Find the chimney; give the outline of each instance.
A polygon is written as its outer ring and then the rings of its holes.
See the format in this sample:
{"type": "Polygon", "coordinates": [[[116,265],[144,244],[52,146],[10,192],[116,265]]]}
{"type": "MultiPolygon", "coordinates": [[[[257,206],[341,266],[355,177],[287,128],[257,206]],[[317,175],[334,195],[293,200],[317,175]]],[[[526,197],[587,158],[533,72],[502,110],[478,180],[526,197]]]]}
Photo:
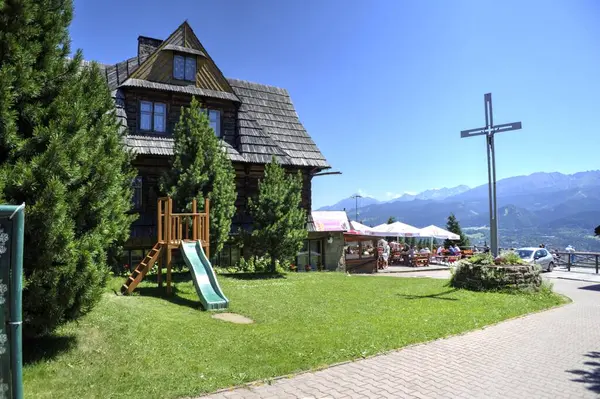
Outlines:
{"type": "Polygon", "coordinates": [[[151,54],[160,46],[163,41],[159,39],[152,38],[143,36],[138,36],[138,57],[141,61],[151,54]]]}

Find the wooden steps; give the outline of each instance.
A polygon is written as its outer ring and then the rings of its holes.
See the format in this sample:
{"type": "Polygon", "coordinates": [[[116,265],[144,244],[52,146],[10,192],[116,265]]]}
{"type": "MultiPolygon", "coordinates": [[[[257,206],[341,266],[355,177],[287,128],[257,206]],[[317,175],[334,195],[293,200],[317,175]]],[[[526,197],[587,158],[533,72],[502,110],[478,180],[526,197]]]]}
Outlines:
{"type": "Polygon", "coordinates": [[[127,279],[121,288],[121,292],[125,295],[131,293],[143,279],[148,272],[152,267],[158,258],[161,252],[162,247],[162,243],[158,242],[149,252],[143,260],[138,264],[134,270],[127,279]]]}

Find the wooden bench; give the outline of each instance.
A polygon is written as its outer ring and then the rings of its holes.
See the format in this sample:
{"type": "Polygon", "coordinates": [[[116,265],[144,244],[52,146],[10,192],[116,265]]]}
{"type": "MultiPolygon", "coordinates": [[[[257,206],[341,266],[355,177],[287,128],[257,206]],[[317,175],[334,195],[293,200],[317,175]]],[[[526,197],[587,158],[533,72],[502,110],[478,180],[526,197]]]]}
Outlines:
{"type": "Polygon", "coordinates": [[[430,262],[430,258],[429,254],[415,254],[415,255],[412,261],[412,265],[415,267],[422,267],[429,266],[430,262]]]}

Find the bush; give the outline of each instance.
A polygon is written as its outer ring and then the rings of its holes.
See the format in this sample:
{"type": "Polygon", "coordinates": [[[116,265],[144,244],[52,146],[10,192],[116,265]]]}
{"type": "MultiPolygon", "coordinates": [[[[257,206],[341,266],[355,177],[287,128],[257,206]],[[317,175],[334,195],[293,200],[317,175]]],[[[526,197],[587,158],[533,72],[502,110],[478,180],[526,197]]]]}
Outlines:
{"type": "MultiPolygon", "coordinates": [[[[271,264],[272,266],[271,258],[267,256],[251,256],[247,258],[241,258],[237,265],[233,268],[238,272],[249,273],[262,273],[271,272],[271,264]]],[[[275,272],[280,273],[285,271],[277,259],[275,262],[275,272]]]]}

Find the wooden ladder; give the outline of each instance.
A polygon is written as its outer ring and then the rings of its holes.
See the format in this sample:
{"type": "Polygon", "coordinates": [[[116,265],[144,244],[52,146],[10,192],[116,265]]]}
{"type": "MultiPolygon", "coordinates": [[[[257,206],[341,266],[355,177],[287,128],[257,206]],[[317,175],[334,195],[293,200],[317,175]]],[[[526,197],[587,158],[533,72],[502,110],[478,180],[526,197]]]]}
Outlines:
{"type": "Polygon", "coordinates": [[[128,278],[121,288],[121,293],[125,295],[131,293],[143,279],[151,268],[158,258],[160,254],[163,245],[159,242],[152,248],[146,256],[137,266],[128,278]]]}

